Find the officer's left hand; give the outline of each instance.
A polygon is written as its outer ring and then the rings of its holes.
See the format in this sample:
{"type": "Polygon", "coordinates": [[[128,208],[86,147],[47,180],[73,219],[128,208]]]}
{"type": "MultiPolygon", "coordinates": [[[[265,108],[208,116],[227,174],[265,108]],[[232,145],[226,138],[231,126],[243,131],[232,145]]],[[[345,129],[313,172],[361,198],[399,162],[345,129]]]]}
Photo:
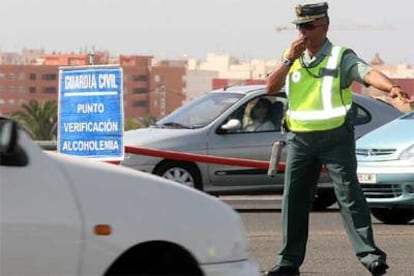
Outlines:
{"type": "Polygon", "coordinates": [[[390,96],[393,98],[397,98],[406,103],[412,101],[410,96],[407,92],[403,91],[401,87],[397,86],[395,86],[391,88],[390,92],[390,96]]]}

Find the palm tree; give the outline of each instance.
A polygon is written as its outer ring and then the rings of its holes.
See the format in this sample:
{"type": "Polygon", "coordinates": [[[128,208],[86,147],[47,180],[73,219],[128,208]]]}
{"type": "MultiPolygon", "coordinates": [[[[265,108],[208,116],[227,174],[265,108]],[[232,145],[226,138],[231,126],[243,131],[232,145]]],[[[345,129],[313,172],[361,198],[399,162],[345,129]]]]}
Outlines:
{"type": "Polygon", "coordinates": [[[12,118],[16,119],[29,134],[36,140],[56,140],[57,122],[57,105],[56,101],[50,100],[43,103],[43,105],[39,104],[36,100],[32,100],[27,104],[22,104],[22,111],[18,111],[11,114],[12,118]]]}
{"type": "Polygon", "coordinates": [[[147,127],[154,124],[157,120],[157,118],[152,115],[148,114],[144,116],[139,119],[140,124],[141,122],[142,127],[147,127]]]}
{"type": "Polygon", "coordinates": [[[124,129],[125,131],[133,129],[137,129],[142,127],[142,124],[136,119],[132,117],[128,117],[124,119],[124,129]]]}
{"type": "Polygon", "coordinates": [[[152,115],[148,114],[144,116],[139,118],[128,117],[124,119],[124,129],[125,131],[130,130],[141,128],[149,127],[149,126],[154,124],[157,120],[157,118],[152,115]]]}

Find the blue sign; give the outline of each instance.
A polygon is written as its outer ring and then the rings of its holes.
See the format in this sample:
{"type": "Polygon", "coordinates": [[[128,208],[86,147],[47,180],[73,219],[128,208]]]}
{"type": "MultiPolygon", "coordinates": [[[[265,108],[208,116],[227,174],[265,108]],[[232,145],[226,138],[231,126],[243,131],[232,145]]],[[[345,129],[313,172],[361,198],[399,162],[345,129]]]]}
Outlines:
{"type": "Polygon", "coordinates": [[[122,160],[124,156],[123,133],[123,94],[122,69],[118,66],[92,66],[85,67],[63,67],[59,68],[59,86],[58,139],[57,151],[61,153],[86,157],[103,160],[122,160]]]}

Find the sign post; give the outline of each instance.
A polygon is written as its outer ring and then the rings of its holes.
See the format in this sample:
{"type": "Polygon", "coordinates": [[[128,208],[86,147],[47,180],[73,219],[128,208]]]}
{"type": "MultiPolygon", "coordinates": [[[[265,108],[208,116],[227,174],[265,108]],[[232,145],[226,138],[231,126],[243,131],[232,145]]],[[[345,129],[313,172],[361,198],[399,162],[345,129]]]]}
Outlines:
{"type": "Polygon", "coordinates": [[[111,160],[116,161],[123,160],[124,154],[123,134],[124,130],[123,94],[122,69],[118,66],[104,65],[92,65],[90,66],[68,67],[59,67],[59,74],[58,131],[57,151],[61,153],[91,158],[101,160],[111,160]]]}

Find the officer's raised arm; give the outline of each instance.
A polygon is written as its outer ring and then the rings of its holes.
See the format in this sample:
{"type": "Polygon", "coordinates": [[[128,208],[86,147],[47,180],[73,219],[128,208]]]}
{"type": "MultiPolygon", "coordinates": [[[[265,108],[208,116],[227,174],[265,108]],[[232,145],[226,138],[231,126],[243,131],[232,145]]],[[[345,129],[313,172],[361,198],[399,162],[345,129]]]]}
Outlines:
{"type": "Polygon", "coordinates": [[[303,52],[306,48],[306,44],[307,38],[300,33],[300,37],[293,41],[290,47],[283,56],[282,60],[270,74],[266,80],[266,90],[268,94],[272,94],[276,93],[284,86],[286,77],[292,64],[303,52]]]}

